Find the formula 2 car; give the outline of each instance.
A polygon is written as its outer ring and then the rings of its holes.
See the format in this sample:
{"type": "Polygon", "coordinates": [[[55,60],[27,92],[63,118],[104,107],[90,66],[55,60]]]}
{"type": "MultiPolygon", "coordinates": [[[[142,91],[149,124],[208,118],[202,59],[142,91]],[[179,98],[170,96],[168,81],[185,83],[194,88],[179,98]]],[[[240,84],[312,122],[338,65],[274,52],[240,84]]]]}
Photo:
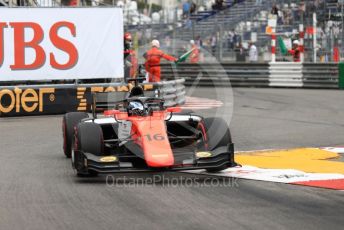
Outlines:
{"type": "Polygon", "coordinates": [[[209,172],[217,172],[236,165],[234,158],[234,149],[228,124],[222,118],[204,118],[189,112],[182,112],[180,108],[176,107],[165,108],[163,98],[145,96],[141,87],[136,84],[126,99],[115,100],[117,92],[95,94],[93,98],[92,115],[78,112],[64,114],[63,121],[64,152],[67,157],[71,157],[73,166],[79,176],[97,175],[99,173],[114,173],[170,170],[171,171],[182,170],[205,169],[209,172]],[[103,109],[103,115],[96,113],[103,109]]]}

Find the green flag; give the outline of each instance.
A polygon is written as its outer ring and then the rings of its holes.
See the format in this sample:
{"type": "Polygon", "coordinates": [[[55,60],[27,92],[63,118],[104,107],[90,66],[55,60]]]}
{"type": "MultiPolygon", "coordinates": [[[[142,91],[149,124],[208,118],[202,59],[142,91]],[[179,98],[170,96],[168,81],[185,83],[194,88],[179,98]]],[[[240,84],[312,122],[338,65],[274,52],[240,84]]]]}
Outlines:
{"type": "Polygon", "coordinates": [[[195,49],[197,48],[195,48],[191,49],[190,51],[188,51],[179,57],[177,61],[174,63],[178,64],[187,60],[188,58],[194,50],[195,49]]]}
{"type": "Polygon", "coordinates": [[[283,55],[287,55],[288,51],[288,50],[284,43],[282,38],[280,37],[278,37],[279,49],[280,47],[281,52],[283,55]]]}

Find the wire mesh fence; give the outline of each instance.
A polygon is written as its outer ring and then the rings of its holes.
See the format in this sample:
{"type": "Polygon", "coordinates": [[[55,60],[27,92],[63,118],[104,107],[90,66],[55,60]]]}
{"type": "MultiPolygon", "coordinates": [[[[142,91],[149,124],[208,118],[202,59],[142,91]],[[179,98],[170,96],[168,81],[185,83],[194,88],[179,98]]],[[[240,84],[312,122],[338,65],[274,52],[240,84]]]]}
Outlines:
{"type": "MultiPolygon", "coordinates": [[[[193,1],[196,5],[194,10],[184,11],[183,1],[165,1],[175,3],[164,7],[152,7],[152,1],[90,0],[0,0],[0,4],[9,7],[67,7],[71,6],[78,7],[121,7],[123,10],[125,30],[132,32],[135,36],[134,46],[140,47],[148,43],[153,39],[159,39],[168,52],[177,54],[181,48],[176,46],[173,41],[183,41],[187,43],[194,39],[199,46],[220,61],[249,61],[248,55],[249,51],[249,42],[254,42],[258,52],[258,61],[271,61],[271,37],[267,32],[269,20],[269,15],[273,14],[277,15],[277,26],[276,30],[284,39],[289,40],[299,39],[299,24],[303,24],[305,32],[304,45],[305,62],[332,62],[344,57],[344,36],[343,1],[333,0],[303,0],[279,0],[269,1],[265,0],[225,1],[223,7],[218,9],[211,5],[208,0],[197,0],[193,1]],[[317,16],[316,37],[316,42],[314,42],[313,14],[315,12],[317,16]]],[[[291,61],[292,57],[282,55],[277,45],[277,61],[291,61]]],[[[165,5],[164,1],[153,1],[165,5]]]]}

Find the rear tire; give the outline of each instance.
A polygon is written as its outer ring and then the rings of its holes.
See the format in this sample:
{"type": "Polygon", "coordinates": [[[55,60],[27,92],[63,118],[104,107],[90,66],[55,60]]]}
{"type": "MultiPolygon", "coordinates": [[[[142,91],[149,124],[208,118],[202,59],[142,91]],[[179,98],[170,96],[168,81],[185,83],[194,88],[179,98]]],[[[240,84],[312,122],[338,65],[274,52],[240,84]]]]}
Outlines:
{"type": "Polygon", "coordinates": [[[85,164],[85,158],[83,154],[85,152],[93,154],[97,156],[102,156],[104,147],[103,134],[101,127],[99,125],[92,122],[85,123],[78,123],[75,134],[75,139],[74,150],[72,159],[72,163],[77,172],[77,176],[84,177],[93,176],[97,176],[98,174],[96,171],[88,170],[85,164]]]}
{"type": "Polygon", "coordinates": [[[88,118],[88,114],[83,112],[72,112],[70,113],[66,113],[63,117],[62,127],[63,139],[63,150],[66,157],[69,158],[71,157],[72,149],[73,148],[72,144],[74,136],[74,128],[82,119],[87,118],[88,118]]]}
{"type": "MultiPolygon", "coordinates": [[[[203,139],[202,145],[204,145],[205,149],[209,151],[211,151],[219,147],[227,146],[232,143],[232,140],[230,130],[228,125],[224,119],[220,118],[205,118],[203,121],[203,127],[200,127],[200,128],[203,134],[205,132],[206,137],[207,138],[203,139]]],[[[229,165],[223,165],[223,166],[212,168],[206,169],[207,172],[213,173],[221,171],[229,167],[229,165]]]]}

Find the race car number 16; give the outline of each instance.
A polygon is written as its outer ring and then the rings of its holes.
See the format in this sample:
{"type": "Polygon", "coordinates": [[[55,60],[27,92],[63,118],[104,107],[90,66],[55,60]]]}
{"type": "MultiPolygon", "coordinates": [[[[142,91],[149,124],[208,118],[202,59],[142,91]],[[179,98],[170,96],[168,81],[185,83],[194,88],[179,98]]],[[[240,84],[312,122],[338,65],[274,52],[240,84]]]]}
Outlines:
{"type": "Polygon", "coordinates": [[[148,134],[143,136],[146,138],[147,138],[148,141],[152,141],[153,140],[157,141],[161,141],[165,140],[164,136],[160,134],[156,134],[152,135],[148,134]]]}

